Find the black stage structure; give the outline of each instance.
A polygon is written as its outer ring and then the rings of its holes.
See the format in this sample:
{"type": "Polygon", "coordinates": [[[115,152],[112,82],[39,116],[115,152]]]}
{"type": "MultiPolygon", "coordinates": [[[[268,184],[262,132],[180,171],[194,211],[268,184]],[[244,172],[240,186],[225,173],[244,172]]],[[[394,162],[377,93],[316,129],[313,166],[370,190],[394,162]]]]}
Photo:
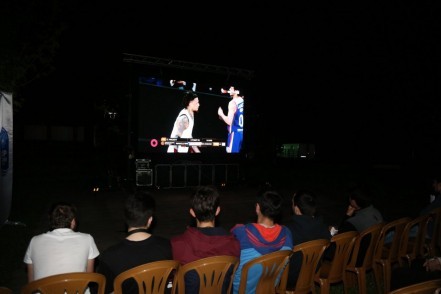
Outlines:
{"type": "MultiPolygon", "coordinates": [[[[128,87],[127,93],[128,101],[127,111],[128,119],[128,170],[129,178],[133,179],[137,187],[176,188],[182,188],[210,184],[220,186],[230,185],[239,182],[241,178],[241,165],[248,156],[250,142],[253,135],[252,128],[244,128],[244,141],[241,151],[234,154],[226,152],[223,144],[227,136],[227,126],[217,115],[214,110],[218,103],[226,113],[230,97],[222,97],[220,89],[234,85],[244,90],[245,95],[252,95],[253,89],[252,82],[255,74],[253,70],[156,57],[123,53],[123,62],[127,65],[128,87]],[[183,93],[178,90],[191,90],[197,93],[200,98],[202,111],[198,111],[195,127],[199,132],[189,144],[202,144],[208,148],[201,148],[201,153],[195,153],[179,154],[167,153],[162,145],[165,137],[169,136],[172,124],[179,110],[171,105],[176,101],[167,102],[170,97],[175,97],[177,101],[183,93]],[[174,87],[173,81],[185,81],[186,86],[178,89],[174,87]],[[210,132],[217,133],[213,138],[210,132]]],[[[253,126],[254,108],[253,104],[246,102],[245,107],[246,125],[253,126]]]]}

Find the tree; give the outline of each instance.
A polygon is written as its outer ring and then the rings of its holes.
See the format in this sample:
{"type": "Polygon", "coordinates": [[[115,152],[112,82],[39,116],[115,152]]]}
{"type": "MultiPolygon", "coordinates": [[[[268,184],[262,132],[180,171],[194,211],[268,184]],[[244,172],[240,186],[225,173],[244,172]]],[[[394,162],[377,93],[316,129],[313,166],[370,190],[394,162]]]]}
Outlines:
{"type": "Polygon", "coordinates": [[[63,20],[63,13],[67,7],[68,1],[65,2],[56,0],[49,1],[29,0],[4,0],[0,2],[0,11],[2,11],[2,15],[0,19],[0,36],[2,36],[0,51],[0,91],[10,92],[14,93],[14,109],[19,109],[25,99],[19,94],[26,86],[47,75],[54,71],[55,67],[55,60],[59,44],[60,37],[67,26],[65,20],[63,20]]]}

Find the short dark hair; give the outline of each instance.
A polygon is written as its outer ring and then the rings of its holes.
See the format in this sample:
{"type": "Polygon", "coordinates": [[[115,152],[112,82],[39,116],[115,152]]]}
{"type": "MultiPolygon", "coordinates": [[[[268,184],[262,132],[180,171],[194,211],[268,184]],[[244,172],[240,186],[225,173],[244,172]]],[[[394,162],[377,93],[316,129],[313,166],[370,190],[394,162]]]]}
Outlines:
{"type": "Polygon", "coordinates": [[[360,208],[364,208],[370,206],[372,203],[372,191],[370,187],[369,187],[365,184],[358,184],[349,189],[349,199],[354,200],[360,208]]]}
{"type": "Polygon", "coordinates": [[[51,208],[49,217],[50,221],[50,226],[51,230],[61,228],[69,228],[71,227],[71,223],[76,217],[77,210],[75,206],[71,204],[64,202],[60,202],[53,204],[51,208]]]}
{"type": "Polygon", "coordinates": [[[124,211],[125,221],[128,227],[138,227],[145,226],[149,218],[153,216],[156,207],[156,203],[153,197],[149,192],[145,191],[138,191],[133,194],[131,194],[126,198],[125,203],[125,209],[124,211]]]}
{"type": "Polygon", "coordinates": [[[199,96],[195,93],[191,91],[185,91],[184,95],[182,99],[182,105],[185,109],[188,106],[191,101],[198,97],[199,96]]]}
{"type": "Polygon", "coordinates": [[[316,197],[311,191],[303,190],[299,190],[294,194],[293,199],[293,201],[294,205],[298,207],[303,215],[305,215],[314,216],[316,212],[316,197]]]}
{"type": "Polygon", "coordinates": [[[259,204],[262,215],[266,216],[274,221],[278,219],[282,211],[283,198],[281,196],[277,191],[273,190],[268,190],[264,189],[259,192],[257,199],[257,203],[259,204]]]}
{"type": "Polygon", "coordinates": [[[193,195],[191,203],[192,203],[192,208],[195,214],[197,220],[202,221],[211,221],[215,220],[217,208],[220,206],[220,196],[218,190],[213,186],[202,186],[197,189],[193,195]]]}

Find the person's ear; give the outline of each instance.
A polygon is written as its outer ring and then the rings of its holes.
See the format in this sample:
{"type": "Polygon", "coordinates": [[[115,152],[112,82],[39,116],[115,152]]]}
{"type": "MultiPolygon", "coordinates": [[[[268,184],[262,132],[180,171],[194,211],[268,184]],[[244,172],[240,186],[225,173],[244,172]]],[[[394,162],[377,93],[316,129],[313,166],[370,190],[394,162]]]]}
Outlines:
{"type": "Polygon", "coordinates": [[[153,216],[149,217],[149,218],[147,222],[147,228],[149,228],[150,227],[153,220],[153,216]]]}
{"type": "Polygon", "coordinates": [[[189,211],[191,215],[195,218],[196,218],[196,216],[194,211],[191,207],[189,211]]]}
{"type": "Polygon", "coordinates": [[[260,214],[261,212],[259,203],[256,203],[256,210],[255,210],[257,214],[260,214]]]}
{"type": "Polygon", "coordinates": [[[220,212],[220,206],[218,206],[216,210],[215,215],[216,217],[220,212]]]}
{"type": "Polygon", "coordinates": [[[73,219],[72,220],[70,224],[70,228],[73,230],[77,229],[76,228],[77,223],[76,225],[76,219],[75,218],[73,219]]]}
{"type": "Polygon", "coordinates": [[[299,207],[293,204],[294,209],[294,213],[297,215],[302,215],[301,211],[300,211],[299,207]]]}

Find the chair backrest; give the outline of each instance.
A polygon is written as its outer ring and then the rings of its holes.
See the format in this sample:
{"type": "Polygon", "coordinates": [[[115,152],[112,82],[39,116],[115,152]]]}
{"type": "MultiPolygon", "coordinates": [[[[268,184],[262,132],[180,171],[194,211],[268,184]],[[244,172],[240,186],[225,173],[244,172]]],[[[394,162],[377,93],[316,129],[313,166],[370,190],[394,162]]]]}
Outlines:
{"type": "Polygon", "coordinates": [[[372,225],[359,233],[356,238],[352,253],[346,266],[345,272],[346,280],[345,287],[345,291],[348,291],[349,284],[348,286],[349,281],[353,280],[348,278],[355,274],[357,278],[358,289],[358,293],[366,293],[367,289],[366,276],[367,272],[373,269],[374,261],[374,253],[378,240],[381,230],[385,223],[383,222],[372,225]]]}
{"type": "Polygon", "coordinates": [[[433,209],[429,214],[431,215],[430,226],[431,231],[430,234],[431,234],[431,238],[427,240],[426,239],[426,243],[428,248],[428,255],[431,256],[439,256],[441,253],[441,207],[440,207],[433,209]]]}
{"type": "Polygon", "coordinates": [[[11,289],[7,287],[1,286],[0,289],[0,294],[13,294],[13,293],[12,289],[11,289]]]}
{"type": "Polygon", "coordinates": [[[175,274],[181,264],[177,261],[173,260],[160,260],[143,264],[125,271],[116,276],[113,283],[114,285],[114,294],[119,294],[123,293],[124,283],[132,279],[134,280],[138,288],[139,293],[148,293],[153,294],[158,293],[164,293],[167,288],[170,281],[172,281],[174,287],[175,279],[175,274]]]}
{"type": "Polygon", "coordinates": [[[294,293],[306,293],[315,292],[314,287],[315,287],[314,280],[316,273],[323,256],[324,251],[330,245],[330,241],[326,239],[316,239],[299,244],[294,246],[293,253],[300,252],[302,253],[302,262],[301,267],[295,289],[294,288],[294,293]]]}
{"type": "Polygon", "coordinates": [[[97,288],[97,294],[104,294],[106,279],[104,275],[98,273],[76,272],[66,273],[54,275],[32,281],[24,285],[21,289],[21,294],[29,294],[37,292],[42,294],[65,293],[69,294],[74,293],[84,293],[86,289],[94,284],[97,288]]]}
{"type": "MultiPolygon", "coordinates": [[[[330,260],[324,260],[320,268],[315,277],[315,281],[319,283],[322,289],[324,280],[327,280],[326,287],[332,283],[335,283],[343,281],[343,276],[345,273],[345,267],[349,260],[353,247],[355,243],[355,240],[358,235],[358,231],[349,231],[334,235],[331,239],[329,248],[332,248],[333,253],[330,260]]],[[[323,289],[320,293],[324,293],[323,289]]],[[[326,292],[330,291],[327,288],[326,292]]]]}
{"type": "Polygon", "coordinates": [[[388,260],[391,264],[398,261],[398,253],[400,245],[400,239],[402,235],[403,231],[405,227],[412,219],[409,217],[403,217],[386,223],[385,224],[382,229],[381,229],[374,255],[374,260],[388,260]]]}
{"type": "Polygon", "coordinates": [[[412,261],[419,257],[424,256],[424,242],[426,234],[427,229],[427,225],[430,219],[430,214],[420,216],[416,217],[407,223],[402,233],[400,241],[398,254],[400,266],[408,265],[409,267],[412,261]]]}
{"type": "Polygon", "coordinates": [[[378,267],[376,274],[377,284],[380,285],[382,280],[384,294],[390,292],[390,283],[392,266],[398,263],[398,254],[402,232],[407,224],[411,221],[411,217],[403,217],[386,223],[381,230],[375,250],[374,255],[374,266],[378,267]]]}
{"type": "Polygon", "coordinates": [[[371,269],[373,264],[374,251],[376,247],[381,230],[385,223],[379,223],[371,226],[360,232],[359,233],[356,238],[352,253],[347,265],[347,268],[351,268],[354,269],[360,267],[364,267],[365,271],[371,269]]]}
{"type": "Polygon", "coordinates": [[[411,285],[397,289],[396,289],[392,291],[388,293],[390,294],[411,294],[415,293],[422,294],[429,294],[440,293],[441,285],[441,279],[434,279],[436,280],[431,280],[411,285]]]}
{"type": "Polygon", "coordinates": [[[250,289],[247,289],[248,274],[251,268],[258,266],[262,269],[257,285],[255,294],[272,294],[276,293],[276,287],[278,287],[279,293],[285,293],[286,283],[286,276],[284,282],[280,282],[282,272],[289,267],[289,259],[293,251],[291,250],[280,250],[271,253],[265,254],[250,261],[243,265],[238,293],[243,294],[250,293],[250,289]]]}
{"type": "Polygon", "coordinates": [[[177,285],[174,289],[173,293],[177,293],[181,294],[185,293],[186,275],[191,271],[195,271],[199,279],[199,293],[216,294],[222,293],[222,289],[227,289],[227,293],[230,293],[235,272],[239,264],[239,257],[222,255],[220,256],[214,256],[208,257],[191,262],[181,266],[178,271],[177,276],[177,285]]]}

